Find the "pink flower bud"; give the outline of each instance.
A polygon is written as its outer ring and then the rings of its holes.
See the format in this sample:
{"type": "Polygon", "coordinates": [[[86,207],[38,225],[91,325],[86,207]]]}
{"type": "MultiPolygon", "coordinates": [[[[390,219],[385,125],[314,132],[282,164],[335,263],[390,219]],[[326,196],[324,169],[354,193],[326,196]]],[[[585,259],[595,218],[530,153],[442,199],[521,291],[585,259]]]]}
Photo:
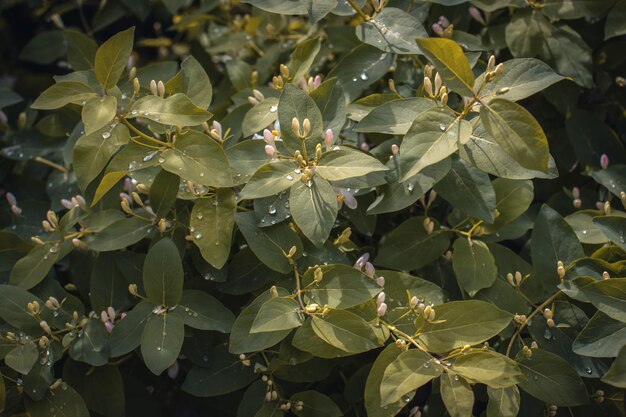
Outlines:
{"type": "Polygon", "coordinates": [[[270,158],[274,158],[276,155],[276,148],[270,145],[265,145],[265,151],[266,155],[270,158]]]}
{"type": "Polygon", "coordinates": [[[316,75],[313,80],[313,87],[314,89],[320,86],[322,82],[322,78],[321,75],[316,75]]]}
{"type": "Polygon", "coordinates": [[[271,146],[274,147],[275,145],[275,141],[274,136],[270,130],[269,129],[265,129],[263,132],[263,137],[266,144],[271,146]]]}
{"type": "Polygon", "coordinates": [[[9,192],[7,192],[5,196],[6,199],[10,206],[12,206],[17,205],[17,201],[13,193],[9,192]]]}
{"type": "Polygon", "coordinates": [[[365,253],[358,258],[354,265],[354,268],[361,270],[363,267],[369,259],[370,256],[369,253],[365,253]]]}
{"type": "Polygon", "coordinates": [[[384,276],[379,276],[381,277],[376,278],[376,282],[379,286],[384,287],[385,283],[385,279],[384,276]]]}
{"type": "Polygon", "coordinates": [[[217,121],[213,121],[212,126],[213,129],[217,130],[220,134],[221,136],[222,132],[222,125],[217,121]]]}
{"type": "Polygon", "coordinates": [[[439,36],[443,36],[444,32],[444,28],[438,23],[434,23],[432,26],[432,29],[435,34],[439,36]]]}
{"type": "Polygon", "coordinates": [[[601,165],[602,169],[606,169],[609,165],[609,159],[607,155],[606,154],[602,154],[600,160],[600,167],[601,165]]]}
{"type": "Polygon", "coordinates": [[[579,208],[581,207],[582,203],[581,199],[577,198],[576,197],[573,201],[573,207],[578,209],[579,208]]]}
{"type": "Polygon", "coordinates": [[[377,310],[377,313],[379,317],[381,317],[385,315],[387,310],[387,306],[384,302],[382,303],[381,303],[377,310]]]}
{"type": "Polygon", "coordinates": [[[10,208],[13,214],[16,214],[14,215],[18,216],[22,213],[22,209],[16,205],[12,205],[10,208]]]}
{"type": "Polygon", "coordinates": [[[412,307],[416,307],[419,302],[418,298],[415,296],[413,296],[410,301],[411,308],[412,307]]]}
{"type": "Polygon", "coordinates": [[[380,306],[383,302],[384,304],[385,298],[385,294],[386,293],[382,292],[377,296],[377,305],[380,306]]]}
{"type": "Polygon", "coordinates": [[[60,201],[62,206],[67,209],[70,210],[73,206],[71,201],[66,199],[61,199],[61,201],[60,201]]]}
{"type": "Polygon", "coordinates": [[[368,151],[370,150],[370,145],[366,142],[362,142],[360,145],[360,149],[367,152],[368,151]]]}
{"type": "Polygon", "coordinates": [[[397,156],[399,152],[399,148],[397,144],[392,144],[391,147],[391,151],[394,156],[397,156]]]}
{"type": "Polygon", "coordinates": [[[580,198],[580,191],[578,187],[573,187],[572,190],[572,197],[575,199],[580,198]]]}
{"type": "Polygon", "coordinates": [[[168,369],[167,372],[169,378],[174,379],[178,376],[179,370],[180,369],[178,360],[177,362],[176,360],[168,369]]]}
{"type": "Polygon", "coordinates": [[[84,242],[77,238],[73,238],[72,241],[73,246],[79,249],[86,249],[89,247],[84,242]]]}
{"type": "Polygon", "coordinates": [[[324,135],[324,140],[326,147],[327,151],[334,143],[334,134],[332,130],[331,129],[327,129],[324,135]]]}
{"type": "Polygon", "coordinates": [[[484,25],[485,25],[485,22],[479,10],[475,7],[470,7],[469,10],[469,15],[474,19],[480,23],[484,25]]]}
{"type": "Polygon", "coordinates": [[[438,22],[444,29],[448,27],[450,24],[449,20],[444,16],[440,16],[439,18],[439,22],[438,22]]]}
{"type": "Polygon", "coordinates": [[[365,265],[365,271],[366,275],[370,277],[374,277],[375,275],[375,269],[372,263],[368,262],[366,262],[365,265]]]}

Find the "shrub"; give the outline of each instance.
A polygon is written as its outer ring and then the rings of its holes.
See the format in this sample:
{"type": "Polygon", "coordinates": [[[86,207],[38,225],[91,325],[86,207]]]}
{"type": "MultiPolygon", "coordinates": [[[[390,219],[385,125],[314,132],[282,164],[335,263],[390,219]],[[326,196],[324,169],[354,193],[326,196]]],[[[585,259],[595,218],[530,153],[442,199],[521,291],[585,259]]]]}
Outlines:
{"type": "Polygon", "coordinates": [[[301,1],[139,2],[121,0],[92,5],[79,3],[40,6],[49,24],[19,1],[4,5],[6,32],[26,18],[38,22],[37,35],[11,33],[30,42],[3,45],[5,51],[21,50],[15,87],[2,92],[3,139],[1,180],[5,195],[0,230],[2,402],[5,415],[58,416],[212,415],[262,417],[286,414],[301,416],[456,416],[623,415],[626,362],[626,212],[626,165],[623,79],[626,0],[589,2],[566,0],[301,1]]]}

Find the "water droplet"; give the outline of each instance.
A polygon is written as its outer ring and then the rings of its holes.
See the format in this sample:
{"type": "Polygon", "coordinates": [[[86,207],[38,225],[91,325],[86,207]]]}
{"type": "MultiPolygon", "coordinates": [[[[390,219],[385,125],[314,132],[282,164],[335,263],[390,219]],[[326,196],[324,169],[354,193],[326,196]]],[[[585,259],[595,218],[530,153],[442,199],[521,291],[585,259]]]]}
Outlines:
{"type": "Polygon", "coordinates": [[[203,173],[202,171],[199,175],[201,176],[199,177],[204,177],[205,175],[204,171],[203,173]]]}
{"type": "Polygon", "coordinates": [[[57,245],[56,245],[49,247],[49,252],[54,254],[55,253],[59,252],[57,251],[59,250],[57,245]]]}
{"type": "Polygon", "coordinates": [[[137,110],[135,110],[131,111],[132,116],[133,115],[136,115],[138,113],[137,110]]]}
{"type": "Polygon", "coordinates": [[[357,77],[353,77],[352,80],[354,82],[356,82],[358,80],[357,77]]]}
{"type": "Polygon", "coordinates": [[[201,232],[197,232],[194,234],[194,238],[196,239],[200,239],[202,238],[202,234],[201,232]]]}
{"type": "Polygon", "coordinates": [[[412,399],[407,395],[406,395],[402,397],[402,400],[406,403],[407,403],[412,399]]]}
{"type": "Polygon", "coordinates": [[[446,125],[442,123],[439,125],[439,129],[442,131],[445,131],[446,129],[446,125]]]}
{"type": "Polygon", "coordinates": [[[546,329],[544,333],[544,337],[546,340],[550,340],[552,336],[552,334],[550,330],[548,329],[546,329]]]}
{"type": "Polygon", "coordinates": [[[277,111],[277,107],[276,105],[272,105],[269,110],[272,114],[273,113],[277,111]]]}
{"type": "Polygon", "coordinates": [[[158,151],[152,151],[144,156],[143,159],[144,162],[150,161],[152,159],[157,155],[158,155],[158,151]]]}
{"type": "Polygon", "coordinates": [[[587,233],[587,230],[583,230],[580,232],[584,235],[588,234],[587,233]]]}
{"type": "Polygon", "coordinates": [[[270,205],[268,209],[268,213],[272,215],[275,215],[277,212],[277,210],[275,206],[271,205],[270,205]]]}
{"type": "Polygon", "coordinates": [[[359,78],[363,81],[367,81],[369,79],[368,75],[364,72],[360,74],[359,78]]]}
{"type": "Polygon", "coordinates": [[[111,135],[112,134],[108,131],[106,131],[102,133],[102,138],[104,139],[108,139],[111,135]]]}
{"type": "Polygon", "coordinates": [[[162,349],[162,347],[161,346],[157,346],[157,351],[161,351],[162,349]]]}
{"type": "Polygon", "coordinates": [[[209,359],[207,355],[204,355],[203,354],[202,359],[204,362],[208,362],[209,359]]]}
{"type": "Polygon", "coordinates": [[[592,369],[590,368],[586,368],[585,371],[588,375],[592,375],[593,373],[592,369]]]}
{"type": "Polygon", "coordinates": [[[195,227],[191,226],[190,228],[190,232],[192,233],[195,232],[195,227]]]}
{"type": "Polygon", "coordinates": [[[536,375],[534,375],[533,378],[534,381],[537,381],[538,380],[538,376],[536,375]]]}
{"type": "Polygon", "coordinates": [[[288,175],[287,174],[286,179],[290,181],[293,180],[293,176],[292,175],[288,175]]]}
{"type": "Polygon", "coordinates": [[[430,366],[430,365],[429,361],[427,361],[423,363],[423,367],[425,368],[429,368],[430,366]]]}
{"type": "Polygon", "coordinates": [[[126,100],[128,97],[126,93],[124,93],[121,95],[121,99],[123,100],[126,100]]]}
{"type": "Polygon", "coordinates": [[[59,315],[58,311],[55,311],[54,310],[53,315],[55,318],[59,316],[59,315]]]}
{"type": "Polygon", "coordinates": [[[407,186],[407,190],[410,192],[412,192],[414,189],[414,185],[413,183],[409,183],[407,186]]]}
{"type": "Polygon", "coordinates": [[[129,164],[129,170],[133,170],[137,168],[137,162],[135,161],[131,161],[129,164]]]}
{"type": "Polygon", "coordinates": [[[159,157],[158,160],[158,162],[162,164],[163,162],[164,164],[165,160],[163,157],[159,157]]]}
{"type": "Polygon", "coordinates": [[[459,376],[458,375],[454,375],[453,379],[456,381],[460,380],[459,379],[459,376]]]}
{"type": "Polygon", "coordinates": [[[202,220],[203,218],[203,213],[199,211],[199,212],[196,213],[196,217],[198,220],[202,220]]]}

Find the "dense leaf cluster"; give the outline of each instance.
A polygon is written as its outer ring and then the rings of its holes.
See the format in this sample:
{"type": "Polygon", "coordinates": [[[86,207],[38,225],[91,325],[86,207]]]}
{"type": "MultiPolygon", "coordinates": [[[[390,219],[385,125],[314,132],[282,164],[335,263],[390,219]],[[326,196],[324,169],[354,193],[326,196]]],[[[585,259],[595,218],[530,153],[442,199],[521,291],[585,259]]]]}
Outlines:
{"type": "Polygon", "coordinates": [[[0,238],[0,407],[6,416],[65,416],[218,415],[244,417],[435,416],[623,416],[626,379],[626,150],[625,86],[626,0],[251,0],[245,1],[110,0],[103,3],[15,1],[0,5],[2,30],[27,43],[1,46],[8,56],[19,51],[19,63],[2,69],[16,78],[0,88],[2,143],[0,238]],[[19,19],[37,20],[37,34],[20,36],[19,19]]]}

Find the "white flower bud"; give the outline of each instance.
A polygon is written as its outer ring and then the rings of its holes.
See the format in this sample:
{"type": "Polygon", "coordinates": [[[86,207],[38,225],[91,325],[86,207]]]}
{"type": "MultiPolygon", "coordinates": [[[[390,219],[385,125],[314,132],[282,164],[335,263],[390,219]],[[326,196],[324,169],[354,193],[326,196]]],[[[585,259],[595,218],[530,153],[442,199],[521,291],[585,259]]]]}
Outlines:
{"type": "Polygon", "coordinates": [[[133,83],[134,95],[138,95],[140,91],[140,83],[138,78],[136,76],[133,80],[133,83]]]}
{"type": "Polygon", "coordinates": [[[415,296],[413,296],[410,301],[410,306],[414,308],[416,307],[419,302],[418,298],[415,296]]]}
{"type": "Polygon", "coordinates": [[[386,313],[387,309],[387,306],[384,302],[380,304],[377,310],[377,314],[379,317],[383,317],[386,313]]]}
{"type": "Polygon", "coordinates": [[[303,121],[302,126],[303,132],[302,136],[304,137],[308,137],[311,130],[311,123],[309,119],[307,118],[306,117],[303,121]]]}
{"type": "Polygon", "coordinates": [[[433,88],[432,83],[429,77],[425,77],[423,82],[424,90],[429,97],[433,97],[434,96],[433,92],[433,88]]]}
{"type": "Polygon", "coordinates": [[[164,97],[165,93],[165,86],[163,82],[164,81],[159,80],[157,84],[157,90],[158,96],[163,97],[164,97]]]}
{"type": "Polygon", "coordinates": [[[435,76],[434,93],[434,95],[437,95],[442,87],[442,80],[440,75],[438,71],[435,76]]]}
{"type": "Polygon", "coordinates": [[[373,278],[375,275],[375,268],[372,263],[368,262],[366,262],[365,265],[365,273],[368,277],[373,278]]]}
{"type": "Polygon", "coordinates": [[[292,130],[295,135],[299,137],[301,137],[300,127],[300,123],[298,119],[295,116],[292,120],[292,130]]]}
{"type": "Polygon", "coordinates": [[[154,79],[150,81],[150,90],[152,94],[156,96],[158,95],[157,84],[156,79],[155,81],[154,79]]]}
{"type": "Polygon", "coordinates": [[[385,294],[384,292],[380,292],[377,297],[377,301],[376,301],[378,306],[380,306],[383,302],[384,304],[385,298],[385,294]]]}
{"type": "Polygon", "coordinates": [[[384,287],[385,283],[385,280],[384,276],[379,276],[381,277],[377,277],[375,281],[379,286],[384,287]]]}

